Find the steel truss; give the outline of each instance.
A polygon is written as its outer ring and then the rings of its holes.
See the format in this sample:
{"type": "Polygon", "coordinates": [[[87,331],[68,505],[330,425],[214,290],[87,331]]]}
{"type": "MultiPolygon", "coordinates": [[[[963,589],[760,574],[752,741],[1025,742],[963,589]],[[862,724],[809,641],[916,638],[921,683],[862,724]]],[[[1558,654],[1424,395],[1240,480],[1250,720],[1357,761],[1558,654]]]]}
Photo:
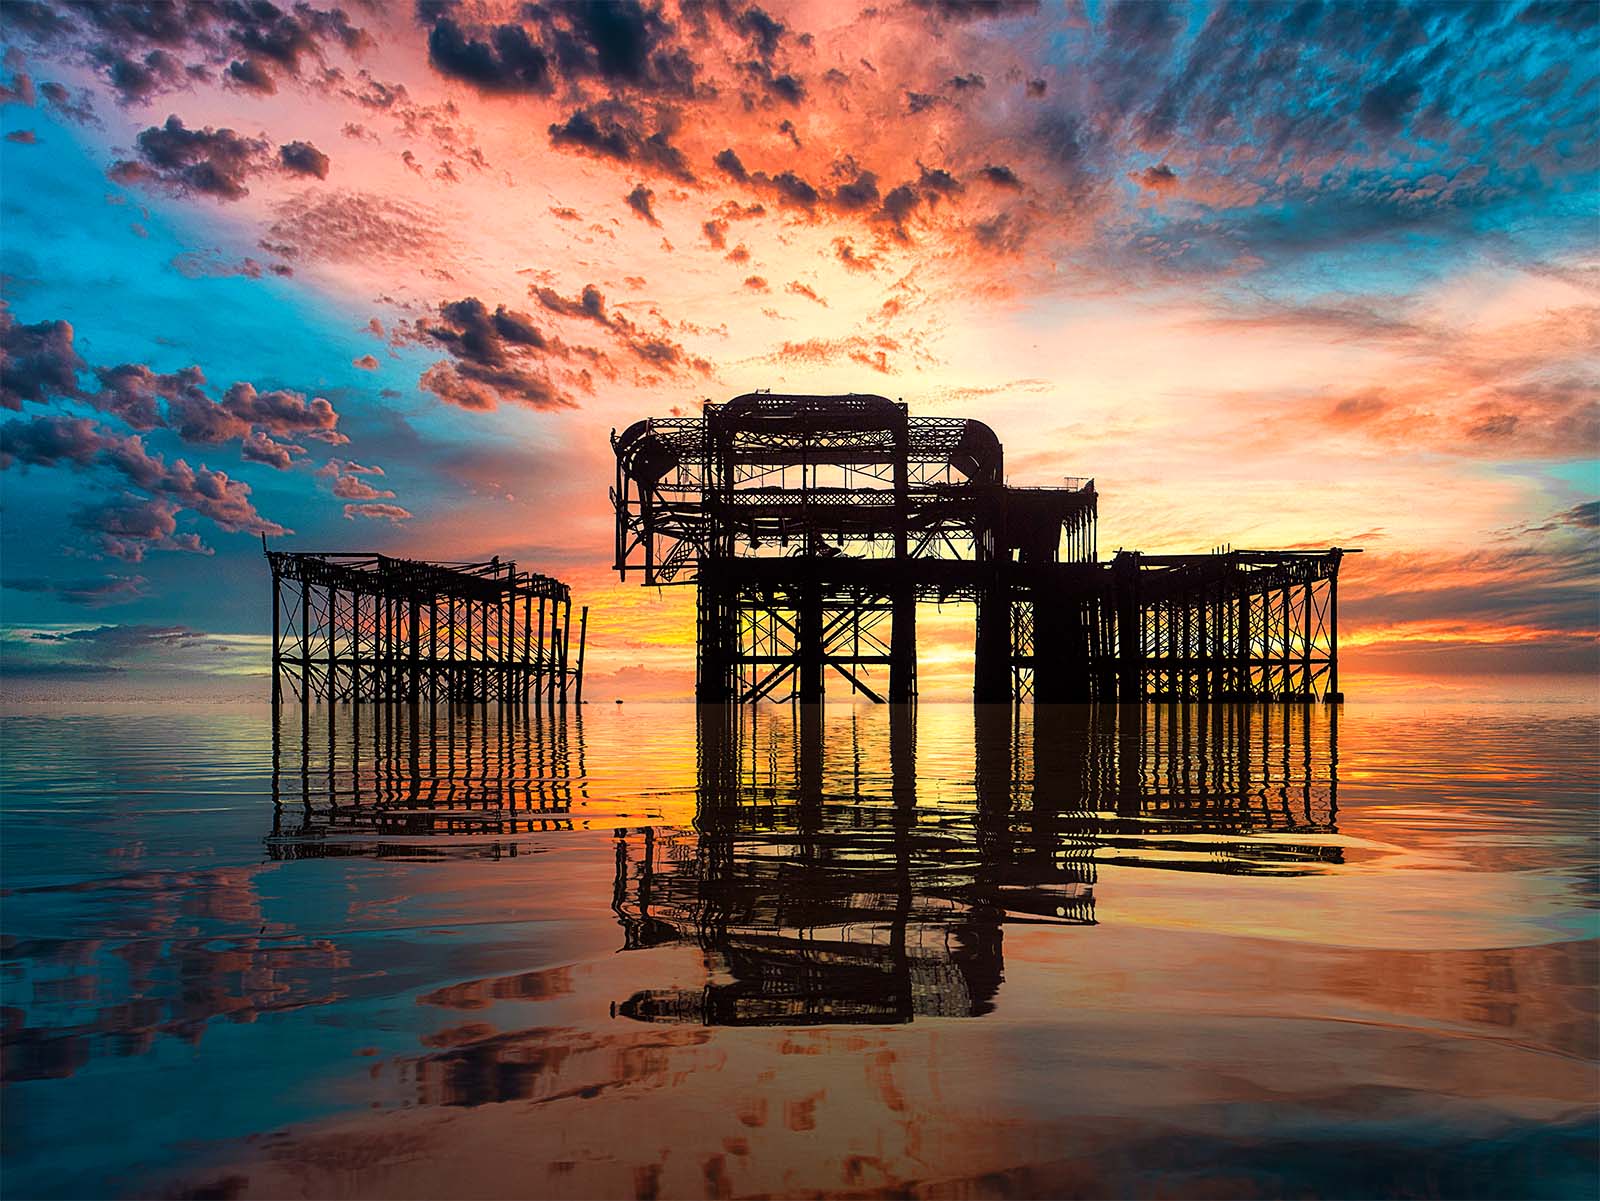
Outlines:
{"type": "Polygon", "coordinates": [[[617,571],[639,571],[646,585],[698,585],[698,700],[709,702],[821,698],[831,676],[875,700],[908,701],[916,697],[916,605],[919,600],[968,601],[976,607],[974,695],[978,701],[1338,699],[1336,577],[1343,550],[1230,552],[1222,555],[1156,556],[1121,551],[1108,563],[1098,559],[1095,481],[1079,478],[1054,489],[1005,486],[1001,444],[987,425],[967,419],[911,417],[905,404],[870,395],[799,396],[752,393],[704,409],[702,417],[641,420],[614,438],[617,571]]]}
{"type": "Polygon", "coordinates": [[[1340,699],[1337,660],[1337,577],[1343,549],[1320,551],[1237,551],[1201,556],[1159,556],[1123,551],[1091,573],[1064,569],[1015,575],[1001,602],[1010,606],[1012,688],[1015,698],[1057,702],[1108,701],[1307,701],[1340,699]]]}
{"type": "Polygon", "coordinates": [[[587,606],[580,612],[576,661],[569,661],[572,603],[568,585],[550,577],[518,570],[513,562],[442,564],[363,554],[267,551],[273,590],[273,702],[293,693],[305,707],[313,702],[512,703],[581,701],[587,606]]]}

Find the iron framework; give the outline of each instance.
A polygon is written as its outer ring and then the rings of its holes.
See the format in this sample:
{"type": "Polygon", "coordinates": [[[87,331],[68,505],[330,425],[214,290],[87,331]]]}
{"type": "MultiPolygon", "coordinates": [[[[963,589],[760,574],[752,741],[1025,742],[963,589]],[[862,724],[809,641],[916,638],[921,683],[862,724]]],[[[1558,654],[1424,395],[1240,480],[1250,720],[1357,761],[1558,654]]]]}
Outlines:
{"type": "Polygon", "coordinates": [[[1097,543],[1098,498],[1093,479],[1069,478],[1058,488],[1007,487],[1000,441],[986,425],[971,419],[912,417],[905,404],[872,395],[819,396],[754,393],[705,407],[700,418],[647,419],[614,436],[615,567],[623,578],[635,570],[646,585],[697,585],[699,701],[822,700],[826,679],[835,675],[872,700],[909,701],[916,696],[916,611],[918,602],[956,600],[975,604],[974,696],[978,701],[1337,700],[1337,573],[1344,549],[1173,556],[1120,551],[1103,562],[1097,543]]]}
{"type": "Polygon", "coordinates": [[[477,703],[581,702],[587,606],[580,611],[576,661],[569,660],[573,604],[568,586],[555,578],[517,569],[515,562],[435,563],[358,553],[306,553],[267,550],[273,593],[273,696],[275,705],[291,692],[307,707],[315,700],[356,702],[477,703]]]}

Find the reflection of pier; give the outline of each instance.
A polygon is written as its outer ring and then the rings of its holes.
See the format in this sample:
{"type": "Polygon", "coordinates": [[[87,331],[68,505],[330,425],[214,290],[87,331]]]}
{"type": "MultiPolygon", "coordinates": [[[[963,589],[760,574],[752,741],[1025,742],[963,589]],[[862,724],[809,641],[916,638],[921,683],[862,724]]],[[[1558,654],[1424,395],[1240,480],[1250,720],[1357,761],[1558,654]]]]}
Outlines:
{"type": "Polygon", "coordinates": [[[330,707],[329,721],[304,721],[286,748],[282,723],[274,724],[273,767],[274,822],[267,849],[276,860],[337,854],[381,854],[391,850],[441,852],[455,845],[509,842],[512,854],[518,837],[571,826],[572,802],[585,790],[581,709],[553,715],[539,706],[467,706],[357,705],[330,707]]]}
{"type": "Polygon", "coordinates": [[[974,709],[972,792],[919,798],[915,758],[915,709],[891,709],[887,745],[873,745],[852,716],[847,731],[825,723],[819,706],[785,709],[702,709],[699,730],[700,795],[695,833],[648,829],[619,836],[614,903],[627,951],[688,940],[714,954],[727,975],[696,992],[645,989],[621,1003],[620,1012],[636,1019],[760,1025],[905,1022],[924,1015],[973,1016],[990,1011],[1003,978],[1003,926],[1019,924],[1093,925],[1100,865],[1261,874],[1309,873],[1339,860],[1339,848],[1317,837],[1336,832],[1337,713],[1307,706],[1037,708],[1032,717],[1000,706],[974,709]]]}
{"type": "Polygon", "coordinates": [[[874,700],[909,701],[916,695],[916,611],[919,600],[971,602],[975,608],[974,698],[981,702],[1034,699],[1044,702],[1338,700],[1336,587],[1342,550],[1231,550],[1219,554],[1162,556],[1119,550],[1110,562],[1099,559],[1095,481],[1077,478],[1064,487],[1022,488],[1005,484],[1002,447],[993,430],[973,419],[910,416],[906,405],[873,395],[811,396],[753,393],[706,407],[700,416],[642,420],[612,438],[615,456],[616,569],[640,571],[645,585],[698,585],[698,700],[713,703],[789,698],[819,702],[831,673],[874,700]]]}
{"type": "MultiPolygon", "coordinates": [[[[646,1020],[689,1020],[720,1024],[884,1023],[909,1021],[916,1015],[969,1016],[988,1012],[1001,980],[1000,925],[1004,919],[1077,924],[1093,923],[1093,865],[1066,854],[1025,880],[1009,863],[999,840],[972,840],[940,814],[917,809],[914,710],[896,706],[891,715],[887,763],[872,763],[875,785],[825,771],[820,712],[814,706],[798,710],[798,727],[761,729],[757,710],[738,715],[709,706],[700,713],[700,791],[696,835],[650,832],[619,841],[617,908],[628,949],[689,938],[721,956],[734,979],[696,994],[643,992],[621,1005],[623,1014],[646,1020]]],[[[759,713],[781,723],[784,710],[759,713]]]]}

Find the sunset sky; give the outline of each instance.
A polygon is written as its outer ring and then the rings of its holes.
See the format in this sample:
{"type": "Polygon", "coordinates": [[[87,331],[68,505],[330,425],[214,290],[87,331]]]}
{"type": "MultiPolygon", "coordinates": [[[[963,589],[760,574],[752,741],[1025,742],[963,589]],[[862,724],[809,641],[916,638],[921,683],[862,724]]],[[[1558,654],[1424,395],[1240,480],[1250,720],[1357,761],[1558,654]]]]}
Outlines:
{"type": "MultiPolygon", "coordinates": [[[[1462,687],[1473,677],[1594,671],[1600,526],[1600,8],[1592,3],[1381,5],[1022,4],[889,0],[870,8],[737,0],[593,4],[61,4],[0,2],[0,267],[3,271],[0,573],[5,673],[14,682],[131,692],[201,675],[236,682],[264,668],[270,608],[261,545],[472,560],[496,554],[567,579],[590,607],[591,696],[686,697],[693,680],[692,593],[619,584],[612,570],[610,430],[751,390],[885,393],[921,414],[978,416],[1001,437],[1012,484],[1097,478],[1102,551],[1355,545],[1340,591],[1346,692],[1462,687]]],[[[970,620],[925,624],[923,689],[958,696],[969,686],[970,620]]]]}

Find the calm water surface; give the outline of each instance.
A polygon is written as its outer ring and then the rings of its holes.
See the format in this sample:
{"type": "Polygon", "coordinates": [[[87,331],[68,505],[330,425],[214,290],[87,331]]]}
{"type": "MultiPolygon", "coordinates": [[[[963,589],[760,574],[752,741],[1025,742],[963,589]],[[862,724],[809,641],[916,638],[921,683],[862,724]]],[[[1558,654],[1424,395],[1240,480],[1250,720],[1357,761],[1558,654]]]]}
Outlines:
{"type": "Polygon", "coordinates": [[[326,709],[125,709],[1,718],[4,1195],[317,1197],[1078,1196],[1594,1196],[1597,1188],[1596,712],[1583,707],[1349,705],[1340,711],[1278,707],[993,711],[965,706],[698,711],[688,706],[590,706],[564,715],[326,709]]]}

